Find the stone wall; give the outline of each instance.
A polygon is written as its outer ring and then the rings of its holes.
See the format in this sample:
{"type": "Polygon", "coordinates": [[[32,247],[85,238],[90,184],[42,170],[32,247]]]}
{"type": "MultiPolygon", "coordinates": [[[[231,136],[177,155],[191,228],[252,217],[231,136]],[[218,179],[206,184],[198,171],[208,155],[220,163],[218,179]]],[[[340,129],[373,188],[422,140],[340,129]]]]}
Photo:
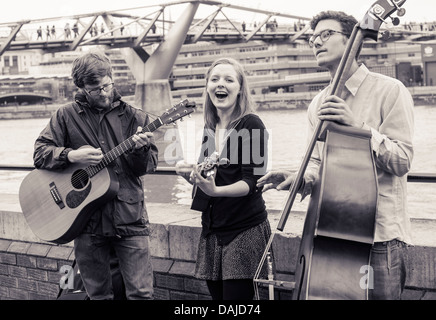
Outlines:
{"type": "MultiPolygon", "coordinates": [[[[59,289],[60,280],[63,275],[60,271],[63,265],[71,265],[74,255],[71,243],[64,245],[55,245],[42,242],[34,236],[28,227],[20,211],[17,198],[13,195],[1,196],[0,217],[0,299],[18,299],[23,300],[46,299],[55,299],[59,289]]],[[[201,231],[200,216],[197,212],[190,210],[188,206],[150,203],[147,206],[151,223],[151,234],[150,238],[156,300],[201,300],[210,298],[205,282],[194,278],[194,269],[197,250],[197,242],[201,231]]],[[[436,240],[434,236],[436,229],[436,222],[427,220],[413,220],[414,244],[409,250],[408,276],[403,298],[411,300],[436,299],[436,240]]],[[[294,281],[293,276],[304,218],[304,212],[291,212],[284,231],[275,233],[273,244],[275,273],[276,280],[290,282],[294,281]]],[[[275,300],[287,300],[291,298],[291,290],[278,287],[275,291],[275,300]]],[[[280,217],[279,212],[269,212],[269,219],[274,231],[280,217]]],[[[263,300],[268,298],[267,289],[261,286],[259,295],[263,300]]]]}

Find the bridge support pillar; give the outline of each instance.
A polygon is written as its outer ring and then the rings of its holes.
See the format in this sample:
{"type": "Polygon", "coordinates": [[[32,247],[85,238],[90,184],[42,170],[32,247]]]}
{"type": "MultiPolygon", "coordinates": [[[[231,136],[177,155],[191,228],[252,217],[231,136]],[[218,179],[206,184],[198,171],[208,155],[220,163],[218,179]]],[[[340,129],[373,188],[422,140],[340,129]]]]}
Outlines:
{"type": "MultiPolygon", "coordinates": [[[[135,106],[141,108],[148,113],[159,116],[167,109],[172,107],[171,91],[168,79],[176,59],[185,39],[199,5],[199,1],[194,3],[188,3],[186,8],[169,31],[165,38],[150,55],[142,47],[123,49],[126,61],[136,80],[135,99],[135,106]]],[[[159,149],[159,166],[174,166],[174,161],[182,159],[183,154],[177,154],[176,150],[181,150],[178,134],[171,140],[171,134],[179,131],[172,129],[170,134],[164,128],[155,131],[155,139],[159,149]]]]}
{"type": "MultiPolygon", "coordinates": [[[[142,106],[143,110],[147,112],[153,121],[157,116],[161,116],[163,112],[173,106],[170,87],[168,80],[150,80],[136,85],[135,100],[134,106],[142,106]]],[[[177,125],[172,126],[163,126],[155,131],[154,132],[154,136],[159,152],[159,167],[174,167],[176,162],[183,159],[183,153],[179,137],[177,125]]]]}

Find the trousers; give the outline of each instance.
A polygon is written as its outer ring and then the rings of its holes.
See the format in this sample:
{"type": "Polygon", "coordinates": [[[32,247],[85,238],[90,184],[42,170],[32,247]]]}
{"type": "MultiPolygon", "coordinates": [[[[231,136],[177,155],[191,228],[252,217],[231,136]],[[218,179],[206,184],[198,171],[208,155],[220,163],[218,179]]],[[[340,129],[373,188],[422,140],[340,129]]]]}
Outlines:
{"type": "Polygon", "coordinates": [[[385,242],[377,242],[372,246],[370,263],[373,273],[373,280],[369,290],[369,300],[400,300],[405,285],[406,277],[407,247],[406,243],[396,240],[392,240],[385,242]]]}
{"type": "Polygon", "coordinates": [[[113,299],[114,296],[112,284],[112,279],[110,267],[111,250],[114,251],[119,261],[119,266],[125,287],[125,291],[126,298],[130,300],[149,299],[153,299],[153,273],[150,259],[149,244],[149,236],[108,237],[85,233],[74,239],[74,250],[77,263],[84,286],[91,300],[104,300],[113,299]]]}

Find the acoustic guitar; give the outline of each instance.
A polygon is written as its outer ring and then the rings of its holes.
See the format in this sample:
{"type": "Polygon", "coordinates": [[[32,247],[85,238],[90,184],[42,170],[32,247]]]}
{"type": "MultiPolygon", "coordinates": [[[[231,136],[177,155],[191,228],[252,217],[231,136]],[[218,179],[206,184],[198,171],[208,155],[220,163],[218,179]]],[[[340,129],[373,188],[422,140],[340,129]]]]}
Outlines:
{"type": "MultiPolygon", "coordinates": [[[[19,191],[19,200],[22,211],[29,226],[36,236],[45,241],[61,244],[69,242],[78,236],[95,210],[115,197],[119,188],[118,181],[114,172],[107,166],[119,157],[133,148],[135,144],[133,135],[108,152],[104,156],[100,163],[95,165],[72,164],[62,170],[54,170],[36,169],[30,172],[21,183],[19,191]]],[[[194,112],[195,103],[184,100],[168,110],[155,120],[143,128],[143,132],[152,132],[164,125],[170,124],[194,112]]]]}

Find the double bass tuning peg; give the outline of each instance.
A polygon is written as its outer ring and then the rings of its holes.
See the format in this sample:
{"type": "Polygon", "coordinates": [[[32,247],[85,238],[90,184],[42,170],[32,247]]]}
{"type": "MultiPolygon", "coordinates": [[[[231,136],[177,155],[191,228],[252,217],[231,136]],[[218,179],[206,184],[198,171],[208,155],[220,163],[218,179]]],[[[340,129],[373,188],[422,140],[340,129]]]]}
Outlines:
{"type": "MultiPolygon", "coordinates": [[[[392,2],[395,7],[397,11],[396,10],[397,17],[393,18],[391,16],[392,24],[395,26],[399,25],[400,21],[398,17],[402,17],[403,16],[405,15],[406,11],[404,8],[399,7],[397,3],[393,0],[392,2]]],[[[379,20],[380,20],[385,23],[387,23],[381,16],[382,13],[384,12],[382,7],[376,5],[372,8],[373,12],[379,20]]]]}
{"type": "Polygon", "coordinates": [[[403,8],[399,8],[397,11],[397,15],[400,17],[404,16],[406,12],[407,11],[403,8]]]}
{"type": "Polygon", "coordinates": [[[394,26],[398,26],[400,23],[400,19],[397,17],[393,18],[391,18],[392,22],[392,23],[394,26]]]}
{"type": "Polygon", "coordinates": [[[406,12],[407,11],[403,8],[400,8],[395,1],[392,1],[392,2],[396,8],[397,10],[397,15],[400,17],[404,16],[406,12]]]}
{"type": "Polygon", "coordinates": [[[388,41],[391,36],[391,34],[389,30],[385,30],[385,31],[381,33],[381,40],[386,41],[388,41]]]}

